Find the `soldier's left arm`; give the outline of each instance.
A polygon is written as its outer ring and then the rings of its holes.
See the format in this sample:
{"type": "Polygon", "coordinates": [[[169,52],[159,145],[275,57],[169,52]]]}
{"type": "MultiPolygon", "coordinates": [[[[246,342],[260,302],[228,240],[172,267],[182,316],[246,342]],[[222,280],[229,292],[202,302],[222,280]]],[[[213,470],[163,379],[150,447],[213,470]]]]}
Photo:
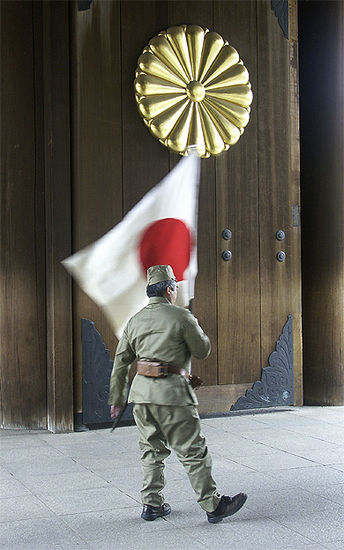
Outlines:
{"type": "Polygon", "coordinates": [[[210,341],[208,337],[204,332],[198,323],[197,319],[189,312],[185,311],[183,322],[183,333],[184,339],[187,345],[192,356],[198,359],[204,359],[208,357],[210,353],[211,349],[210,341]]]}
{"type": "Polygon", "coordinates": [[[136,356],[129,343],[127,332],[125,330],[118,344],[116,351],[110,382],[110,388],[108,404],[111,405],[116,405],[121,407],[125,404],[128,386],[129,369],[131,365],[136,358],[136,356]]]}

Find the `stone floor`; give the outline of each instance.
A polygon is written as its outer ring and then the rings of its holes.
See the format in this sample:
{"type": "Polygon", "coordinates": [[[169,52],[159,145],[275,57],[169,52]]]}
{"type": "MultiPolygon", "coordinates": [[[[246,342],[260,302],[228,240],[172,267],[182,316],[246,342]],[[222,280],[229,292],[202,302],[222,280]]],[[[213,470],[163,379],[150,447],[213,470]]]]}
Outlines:
{"type": "Polygon", "coordinates": [[[112,433],[107,429],[80,433],[60,434],[0,430],[0,547],[5,549],[124,550],[196,550],[200,549],[225,550],[344,550],[344,407],[304,407],[282,411],[251,415],[226,417],[202,420],[202,424],[213,459],[215,477],[220,491],[230,495],[243,490],[248,494],[247,504],[238,514],[215,525],[210,525],[195,500],[184,471],[173,455],[167,461],[167,483],[165,495],[172,508],[171,516],[146,523],[140,517],[141,508],[139,491],[141,479],[136,427],[121,427],[112,433]]]}

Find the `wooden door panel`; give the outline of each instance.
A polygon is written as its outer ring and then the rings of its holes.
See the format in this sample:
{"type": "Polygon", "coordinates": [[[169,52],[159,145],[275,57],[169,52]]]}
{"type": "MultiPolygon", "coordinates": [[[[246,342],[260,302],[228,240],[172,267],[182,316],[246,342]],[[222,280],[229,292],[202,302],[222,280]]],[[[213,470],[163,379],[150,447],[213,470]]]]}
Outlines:
{"type": "MultiPolygon", "coordinates": [[[[196,281],[195,294],[193,305],[193,312],[198,319],[200,324],[211,340],[212,350],[209,358],[203,361],[193,360],[193,373],[201,377],[206,386],[216,385],[218,380],[217,365],[217,297],[216,274],[217,269],[216,260],[216,211],[215,158],[201,160],[201,172],[199,198],[198,227],[197,245],[198,249],[198,273],[196,281]]],[[[209,1],[199,2],[187,2],[173,1],[168,3],[168,26],[184,24],[196,24],[213,30],[213,3],[209,1]]],[[[170,168],[180,160],[180,156],[170,153],[170,168]]]]}
{"type": "Polygon", "coordinates": [[[254,381],[259,377],[260,369],[259,355],[260,343],[259,258],[258,207],[259,200],[257,174],[257,114],[258,104],[257,89],[256,6],[254,2],[214,2],[214,28],[235,47],[249,72],[254,96],[250,121],[243,135],[237,144],[216,159],[216,190],[217,234],[216,238],[218,271],[217,276],[218,298],[218,331],[219,336],[218,357],[219,384],[241,384],[254,381]],[[233,255],[230,261],[222,261],[221,254],[224,249],[229,249],[233,255]],[[222,237],[222,230],[228,227],[232,232],[232,238],[226,241],[222,237]]]}
{"type": "Polygon", "coordinates": [[[218,338],[217,315],[217,303],[218,297],[216,281],[216,274],[217,270],[215,241],[216,213],[215,159],[202,159],[201,164],[201,173],[199,199],[198,230],[198,272],[195,289],[195,298],[193,306],[193,311],[200,324],[210,338],[212,349],[210,356],[204,361],[193,360],[193,373],[201,377],[205,385],[214,385],[218,383],[218,338]]]}
{"type": "Polygon", "coordinates": [[[289,148],[289,45],[270,6],[265,2],[257,2],[258,43],[258,69],[259,77],[258,84],[259,106],[258,118],[259,198],[261,311],[261,358],[262,366],[266,366],[268,357],[271,352],[289,313],[292,313],[292,302],[293,284],[291,273],[293,259],[290,244],[292,228],[292,211],[290,197],[289,148]],[[285,232],[285,240],[280,242],[276,238],[276,232],[281,229],[285,232]],[[283,250],[286,254],[286,260],[282,262],[277,261],[276,254],[283,250]]]}
{"type": "MultiPolygon", "coordinates": [[[[73,236],[74,252],[98,239],[120,221],[122,216],[122,194],[121,89],[120,24],[120,7],[118,2],[94,2],[88,11],[77,11],[77,2],[72,5],[72,62],[71,79],[73,103],[72,133],[73,155],[72,160],[73,182],[73,236]]],[[[81,321],[82,317],[93,320],[106,345],[112,351],[114,347],[114,339],[113,330],[99,307],[75,284],[73,312],[74,324],[75,412],[82,412],[81,365],[81,321]]]]}
{"type": "Polygon", "coordinates": [[[167,4],[163,2],[146,1],[148,2],[132,1],[134,2],[121,2],[121,33],[122,95],[123,131],[122,136],[123,158],[123,214],[127,213],[144,195],[151,188],[156,184],[167,174],[169,169],[168,150],[159,143],[150,133],[139,114],[136,104],[134,92],[134,83],[137,61],[144,48],[152,37],[156,34],[166,25],[167,15],[167,4]]]}

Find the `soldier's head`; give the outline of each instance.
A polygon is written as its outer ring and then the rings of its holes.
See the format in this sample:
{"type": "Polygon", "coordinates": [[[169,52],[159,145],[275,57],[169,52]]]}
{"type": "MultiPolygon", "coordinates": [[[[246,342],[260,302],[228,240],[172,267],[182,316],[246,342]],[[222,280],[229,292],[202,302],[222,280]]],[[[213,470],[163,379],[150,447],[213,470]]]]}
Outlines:
{"type": "Polygon", "coordinates": [[[171,266],[167,265],[156,265],[150,267],[147,271],[147,282],[146,293],[149,298],[158,296],[167,298],[173,305],[176,301],[177,295],[177,282],[171,266]]]}

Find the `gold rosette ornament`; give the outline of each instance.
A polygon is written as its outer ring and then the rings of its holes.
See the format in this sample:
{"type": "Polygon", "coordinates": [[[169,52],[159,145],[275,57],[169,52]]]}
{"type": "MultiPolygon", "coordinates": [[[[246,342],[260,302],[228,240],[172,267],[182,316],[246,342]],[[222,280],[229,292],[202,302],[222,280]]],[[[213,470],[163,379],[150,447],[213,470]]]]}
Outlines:
{"type": "Polygon", "coordinates": [[[134,86],[139,112],[152,134],[173,151],[185,155],[189,146],[197,146],[198,154],[204,158],[221,153],[237,142],[249,120],[252,95],[248,72],[235,49],[217,33],[196,25],[182,25],[169,28],[155,36],[144,49],[138,61],[134,86]]]}

